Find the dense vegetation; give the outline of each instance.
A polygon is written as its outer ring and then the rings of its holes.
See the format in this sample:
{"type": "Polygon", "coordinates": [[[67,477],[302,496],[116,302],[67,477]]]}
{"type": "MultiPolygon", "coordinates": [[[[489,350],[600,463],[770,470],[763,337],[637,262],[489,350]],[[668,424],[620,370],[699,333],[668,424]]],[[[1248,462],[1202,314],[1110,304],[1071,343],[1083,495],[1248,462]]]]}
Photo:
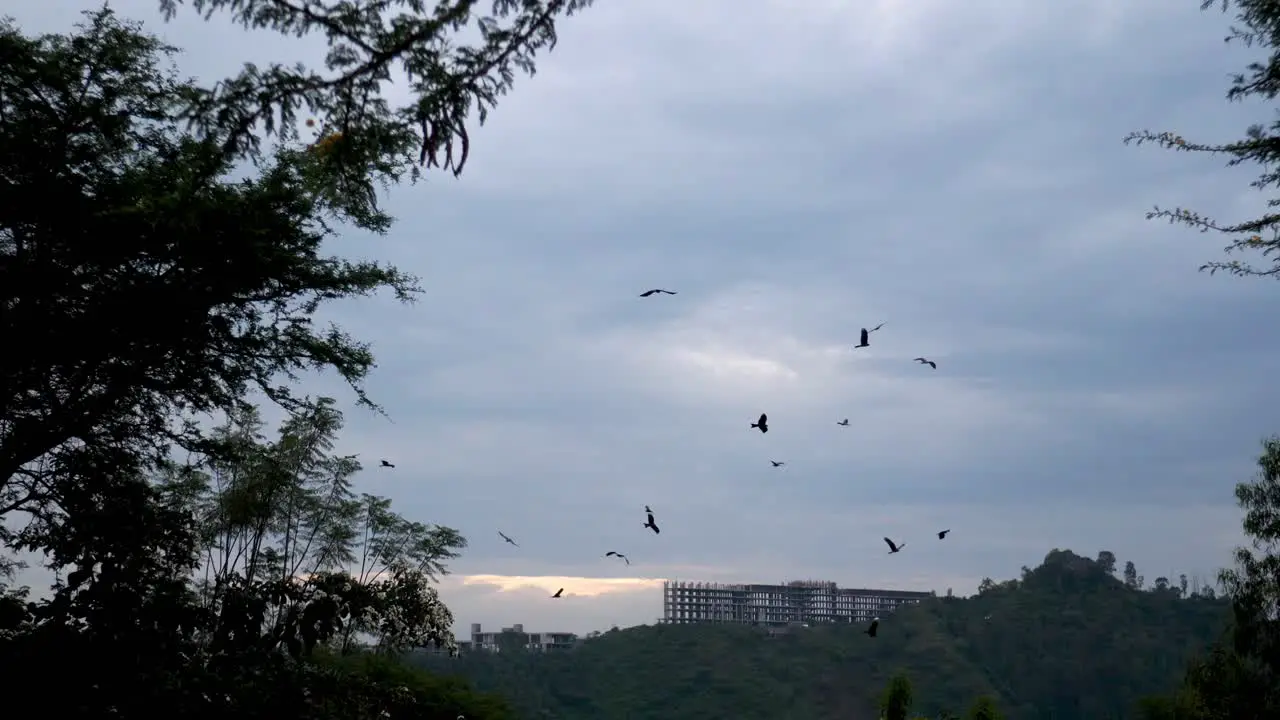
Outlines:
{"type": "MultiPolygon", "coordinates": [[[[103,7],[70,34],[29,37],[11,22],[0,24],[0,512],[0,674],[7,688],[46,688],[30,701],[43,715],[92,717],[453,718],[509,718],[504,702],[399,666],[389,659],[410,646],[451,644],[452,617],[433,585],[466,542],[455,530],[399,517],[385,499],[354,492],[360,461],[331,454],[343,418],[330,400],[302,397],[292,384],[306,370],[332,370],[347,380],[361,404],[377,409],[360,385],[374,363],[369,348],[336,328],[317,328],[314,315],[326,302],[388,290],[407,302],[418,292],[415,279],[389,266],[321,255],[322,242],[344,225],[381,233],[392,221],[376,204],[377,184],[416,178],[424,165],[461,172],[469,145],[468,116],[485,113],[555,37],[555,21],[591,0],[498,0],[486,17],[468,0],[390,0],[372,5],[271,0],[193,0],[195,11],[232,13],[243,25],[291,35],[321,33],[330,45],[322,70],[295,65],[247,66],[239,75],[207,87],[182,78],[168,63],[175,50],[103,7]],[[14,586],[15,551],[35,552],[58,575],[48,594],[14,586]],[[277,441],[264,438],[253,394],[290,411],[277,441]],[[410,93],[399,107],[382,94],[397,70],[410,93]]],[[[178,12],[181,0],[160,0],[166,13],[178,12]]]]}
{"type": "Polygon", "coordinates": [[[1099,720],[1128,717],[1139,697],[1175,689],[1187,662],[1221,635],[1228,618],[1228,603],[1209,592],[1190,594],[1180,585],[1163,582],[1144,592],[1113,576],[1114,557],[1102,552],[1099,562],[1064,551],[1052,551],[1039,568],[1026,571],[1020,580],[985,584],[983,592],[970,598],[939,597],[884,618],[874,640],[856,626],[813,626],[773,637],[753,627],[722,625],[655,625],[607,632],[570,651],[549,654],[469,653],[457,658],[421,656],[419,662],[438,672],[454,673],[509,699],[527,717],[574,719],[789,718],[874,718],[882,688],[898,673],[906,673],[915,689],[913,711],[927,716],[964,711],[980,696],[989,696],[1010,720],[1099,720]]]}

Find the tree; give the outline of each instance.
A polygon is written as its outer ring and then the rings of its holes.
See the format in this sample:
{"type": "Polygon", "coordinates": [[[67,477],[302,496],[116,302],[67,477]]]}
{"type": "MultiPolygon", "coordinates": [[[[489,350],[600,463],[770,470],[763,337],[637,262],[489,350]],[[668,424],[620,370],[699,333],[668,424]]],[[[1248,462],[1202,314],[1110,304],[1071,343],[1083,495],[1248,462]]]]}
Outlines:
{"type": "Polygon", "coordinates": [[[226,609],[230,589],[237,603],[247,596],[266,598],[262,637],[269,647],[291,643],[295,652],[310,650],[318,643],[340,638],[343,649],[351,650],[358,634],[374,636],[377,648],[391,652],[424,645],[452,646],[452,617],[430,584],[467,543],[455,529],[408,521],[391,510],[389,499],[368,495],[355,496],[350,479],[362,469],[355,457],[337,457],[330,454],[344,420],[331,398],[321,398],[282,423],[278,440],[270,444],[262,438],[262,422],[255,408],[241,408],[213,435],[225,448],[198,465],[184,467],[169,478],[165,486],[184,499],[199,521],[204,578],[201,584],[211,605],[226,609]]]}
{"type": "Polygon", "coordinates": [[[899,673],[892,677],[885,689],[881,702],[882,717],[886,720],[907,720],[914,699],[912,686],[909,679],[903,674],[899,673]]]}
{"type": "MultiPolygon", "coordinates": [[[[1156,207],[1146,215],[1148,219],[1159,218],[1191,227],[1203,233],[1212,232],[1230,237],[1225,253],[1260,257],[1267,264],[1256,265],[1237,257],[1226,261],[1205,263],[1200,269],[1213,273],[1222,270],[1238,276],[1261,276],[1280,277],[1280,213],[1274,212],[1275,203],[1271,201],[1268,212],[1256,218],[1230,223],[1220,222],[1184,207],[1171,209],[1156,207]]],[[[1280,6],[1270,0],[1202,0],[1201,10],[1219,3],[1223,12],[1232,7],[1237,8],[1236,21],[1226,39],[1239,41],[1247,46],[1265,49],[1269,56],[1267,61],[1250,63],[1245,72],[1234,76],[1226,97],[1233,101],[1256,97],[1272,101],[1280,91],[1280,74],[1274,70],[1280,66],[1280,6]]],[[[1262,172],[1250,187],[1264,191],[1280,186],[1280,120],[1273,120],[1269,125],[1255,124],[1248,128],[1243,139],[1227,143],[1199,142],[1190,141],[1173,131],[1155,133],[1148,130],[1132,133],[1124,139],[1125,144],[1150,142],[1174,151],[1204,153],[1226,157],[1228,166],[1252,163],[1261,166],[1262,172]]]]}
{"type": "Polygon", "coordinates": [[[1185,573],[1179,575],[1179,593],[1181,597],[1185,598],[1189,597],[1188,592],[1188,578],[1185,573]]]}
{"type": "Polygon", "coordinates": [[[979,696],[970,709],[967,716],[968,720],[1003,720],[1003,716],[999,711],[994,699],[989,696],[979,696]]]}
{"type": "Polygon", "coordinates": [[[1102,570],[1108,574],[1114,574],[1116,569],[1116,556],[1110,551],[1104,550],[1099,552],[1096,561],[1102,570]]]}
{"type": "MultiPolygon", "coordinates": [[[[282,382],[308,369],[333,368],[352,386],[361,402],[373,406],[360,388],[374,360],[368,348],[336,328],[315,328],[313,315],[325,302],[387,290],[408,303],[419,291],[415,278],[383,265],[324,256],[319,251],[335,220],[382,232],[392,220],[377,208],[374,186],[417,177],[423,164],[461,172],[469,142],[464,123],[472,112],[481,119],[513,82],[516,69],[532,72],[534,52],[555,42],[555,19],[589,5],[590,0],[497,0],[491,17],[477,17],[469,0],[444,0],[427,13],[419,0],[393,0],[358,10],[346,2],[308,2],[305,7],[276,0],[194,0],[196,11],[229,11],[245,25],[290,35],[323,32],[330,43],[324,72],[282,66],[252,67],[210,89],[179,78],[166,63],[175,50],[103,8],[68,36],[25,37],[10,22],[0,26],[0,177],[11,178],[0,206],[0,431],[0,518],[18,510],[53,513],[53,470],[90,445],[108,444],[163,458],[172,442],[198,446],[205,439],[196,424],[174,424],[174,415],[226,410],[255,388],[292,411],[302,402],[282,382]],[[319,116],[325,152],[299,145],[299,110],[319,116]],[[382,95],[396,67],[405,72],[410,100],[396,108],[382,95]],[[259,172],[246,180],[231,180],[233,167],[253,160],[259,172]],[[480,32],[477,44],[453,43],[474,21],[480,32]],[[151,321],[153,308],[165,308],[168,322],[151,321]]],[[[181,3],[165,0],[160,4],[170,16],[181,3]]]]}
{"type": "Polygon", "coordinates": [[[1135,565],[1132,561],[1127,561],[1123,573],[1125,585],[1132,589],[1137,589],[1141,586],[1138,581],[1138,577],[1135,565]]]}
{"type": "MultiPolygon", "coordinates": [[[[1222,571],[1219,578],[1232,599],[1233,617],[1231,658],[1217,657],[1217,665],[1206,665],[1211,669],[1226,665],[1231,675],[1253,691],[1248,697],[1256,717],[1280,717],[1280,557],[1276,551],[1280,544],[1280,436],[1273,436],[1263,441],[1263,451],[1258,461],[1259,472],[1253,481],[1237,484],[1235,492],[1238,504],[1244,510],[1243,529],[1253,548],[1240,547],[1235,551],[1235,568],[1222,571]]],[[[1200,683],[1195,687],[1202,697],[1210,697],[1212,689],[1200,683]]],[[[1237,715],[1243,719],[1253,715],[1237,715]]]]}
{"type": "Polygon", "coordinates": [[[1154,588],[1155,591],[1168,591],[1170,588],[1169,578],[1161,576],[1156,578],[1154,588]]]}

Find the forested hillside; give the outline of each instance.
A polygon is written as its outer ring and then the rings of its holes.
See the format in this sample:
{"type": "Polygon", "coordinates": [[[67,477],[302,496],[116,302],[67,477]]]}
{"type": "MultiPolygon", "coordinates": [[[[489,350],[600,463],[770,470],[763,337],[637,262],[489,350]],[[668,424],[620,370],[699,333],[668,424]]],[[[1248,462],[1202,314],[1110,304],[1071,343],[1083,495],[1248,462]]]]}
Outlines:
{"type": "Polygon", "coordinates": [[[986,584],[973,598],[938,598],[883,619],[876,639],[868,638],[861,627],[810,627],[773,637],[755,628],[736,626],[643,626],[605,633],[566,653],[543,655],[473,653],[456,659],[425,657],[419,661],[443,672],[458,674],[509,699],[524,716],[572,720],[718,718],[793,718],[805,720],[875,718],[882,690],[895,673],[906,673],[915,688],[914,714],[935,717],[945,712],[962,713],[980,695],[991,695],[1009,720],[1099,720],[1131,716],[1140,697],[1165,692],[1179,685],[1187,661],[1221,635],[1228,616],[1227,602],[1162,583],[1146,592],[1115,578],[1104,564],[1057,549],[1020,580],[986,584]]]}

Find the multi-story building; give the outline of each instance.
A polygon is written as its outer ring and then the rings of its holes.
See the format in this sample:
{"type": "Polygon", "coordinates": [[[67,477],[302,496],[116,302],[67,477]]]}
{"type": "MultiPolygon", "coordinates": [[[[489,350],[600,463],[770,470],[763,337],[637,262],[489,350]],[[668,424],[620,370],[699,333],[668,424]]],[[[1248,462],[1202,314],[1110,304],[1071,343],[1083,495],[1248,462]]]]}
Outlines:
{"type": "Polygon", "coordinates": [[[504,647],[519,647],[531,652],[542,652],[572,648],[578,641],[577,634],[564,632],[526,632],[522,624],[516,624],[511,627],[503,628],[498,632],[482,632],[481,623],[472,623],[470,641],[459,643],[461,649],[465,651],[479,651],[498,652],[504,647]]]}
{"type": "Polygon", "coordinates": [[[874,589],[838,588],[834,581],[794,581],[779,585],[757,584],[725,584],[701,582],[682,582],[667,580],[664,584],[664,623],[734,623],[773,626],[801,623],[850,623],[863,622],[892,612],[904,604],[918,603],[922,599],[936,596],[934,592],[874,589]]]}

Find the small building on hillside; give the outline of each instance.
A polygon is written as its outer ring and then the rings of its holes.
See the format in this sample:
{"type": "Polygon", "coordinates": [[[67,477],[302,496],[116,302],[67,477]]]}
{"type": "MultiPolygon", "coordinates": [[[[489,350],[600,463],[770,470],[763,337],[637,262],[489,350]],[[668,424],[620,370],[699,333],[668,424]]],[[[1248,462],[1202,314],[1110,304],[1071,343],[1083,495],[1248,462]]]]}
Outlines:
{"type": "Polygon", "coordinates": [[[577,634],[565,632],[526,632],[522,624],[516,624],[496,632],[483,632],[481,623],[473,623],[471,627],[470,640],[459,643],[460,648],[465,646],[465,651],[501,652],[505,649],[521,649],[531,652],[548,652],[573,648],[579,641],[577,634]]]}

